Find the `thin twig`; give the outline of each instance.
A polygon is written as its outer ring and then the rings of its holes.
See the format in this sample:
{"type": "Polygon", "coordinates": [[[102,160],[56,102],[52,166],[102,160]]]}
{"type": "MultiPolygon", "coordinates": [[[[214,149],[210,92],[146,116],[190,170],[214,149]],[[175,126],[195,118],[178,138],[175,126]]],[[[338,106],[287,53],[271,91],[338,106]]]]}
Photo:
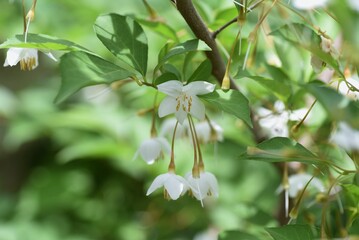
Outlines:
{"type": "Polygon", "coordinates": [[[219,28],[213,32],[212,33],[212,38],[215,39],[218,34],[232,24],[236,22],[237,22],[238,17],[237,16],[231,20],[219,28]]]}

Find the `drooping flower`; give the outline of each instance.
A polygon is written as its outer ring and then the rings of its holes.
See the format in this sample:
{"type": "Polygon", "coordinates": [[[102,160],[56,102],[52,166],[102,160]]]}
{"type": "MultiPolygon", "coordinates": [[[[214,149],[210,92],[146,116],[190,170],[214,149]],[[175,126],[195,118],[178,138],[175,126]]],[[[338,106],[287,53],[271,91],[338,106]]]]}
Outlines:
{"type": "Polygon", "coordinates": [[[338,127],[331,136],[330,141],[335,143],[339,146],[348,151],[357,150],[358,152],[359,148],[359,131],[352,128],[346,123],[341,121],[338,125],[338,127]]]}
{"type": "Polygon", "coordinates": [[[166,139],[162,137],[156,137],[143,141],[141,145],[135,155],[135,159],[139,153],[140,154],[144,161],[148,164],[152,164],[163,155],[163,153],[169,154],[170,152],[170,146],[166,139]]]}
{"type": "Polygon", "coordinates": [[[162,174],[156,177],[155,179],[149,188],[146,195],[148,196],[149,195],[159,188],[164,187],[164,194],[165,198],[175,200],[177,199],[187,191],[188,187],[186,180],[182,177],[172,172],[167,172],[169,173],[162,174]]]}
{"type": "MultiPolygon", "coordinates": [[[[297,197],[299,193],[303,190],[307,183],[310,181],[309,186],[308,184],[308,189],[315,189],[319,192],[323,192],[322,193],[326,191],[326,189],[321,180],[315,177],[312,179],[313,176],[309,175],[311,174],[303,173],[297,173],[299,174],[290,175],[288,179],[289,185],[288,193],[289,191],[289,197],[293,198],[297,197]]],[[[278,187],[277,191],[278,193],[284,190],[282,185],[278,187]]]]}
{"type": "Polygon", "coordinates": [[[216,123],[212,121],[209,123],[212,125],[209,125],[208,121],[204,121],[196,124],[195,127],[197,133],[198,141],[202,143],[206,143],[216,141],[223,141],[223,130],[221,126],[216,123]]]}
{"type": "Polygon", "coordinates": [[[264,108],[258,108],[259,122],[260,126],[265,130],[270,137],[289,137],[288,122],[289,120],[294,121],[298,121],[302,119],[306,113],[306,109],[300,109],[290,112],[286,110],[283,102],[277,101],[274,105],[274,111],[264,108]]]}
{"type": "Polygon", "coordinates": [[[158,110],[159,117],[163,117],[170,114],[175,113],[175,115],[180,124],[184,124],[183,123],[187,116],[189,114],[202,121],[205,117],[205,106],[197,96],[209,93],[214,91],[216,85],[203,81],[198,81],[192,82],[184,86],[183,83],[177,80],[172,80],[161,84],[157,86],[159,91],[164,93],[168,95],[161,103],[158,110]]]}
{"type": "Polygon", "coordinates": [[[194,197],[202,202],[203,199],[209,196],[219,197],[218,196],[218,183],[216,178],[212,173],[208,172],[201,171],[199,175],[199,177],[194,177],[191,172],[187,173],[185,177],[187,181],[192,194],[194,197]]]}
{"type": "Polygon", "coordinates": [[[292,3],[295,8],[303,10],[311,10],[317,8],[323,7],[327,5],[328,0],[293,0],[293,2],[292,3]]]}
{"type": "MultiPolygon", "coordinates": [[[[21,70],[31,70],[35,69],[38,65],[38,51],[37,49],[29,48],[22,48],[14,47],[8,49],[7,54],[5,61],[4,66],[12,66],[10,67],[17,65],[20,61],[20,66],[21,70]]],[[[55,61],[57,61],[55,57],[50,53],[45,53],[46,55],[55,61]]]]}
{"type": "MultiPolygon", "coordinates": [[[[159,136],[167,136],[171,138],[172,138],[173,134],[177,121],[177,119],[173,118],[168,118],[170,119],[166,119],[161,125],[159,136]]],[[[177,125],[175,137],[178,138],[182,138],[187,136],[188,134],[188,129],[189,127],[188,122],[184,122],[183,124],[179,124],[177,125]]]]}

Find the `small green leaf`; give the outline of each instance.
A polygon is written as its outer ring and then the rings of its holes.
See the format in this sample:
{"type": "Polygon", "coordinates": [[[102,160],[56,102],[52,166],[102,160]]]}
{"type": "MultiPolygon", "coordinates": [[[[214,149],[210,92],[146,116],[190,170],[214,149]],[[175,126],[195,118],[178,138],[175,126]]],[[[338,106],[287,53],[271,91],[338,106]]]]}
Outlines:
{"type": "Polygon", "coordinates": [[[95,22],[94,27],[96,34],[101,41],[114,55],[134,68],[142,74],[142,76],[145,76],[147,69],[148,47],[147,38],[142,28],[132,17],[115,14],[106,14],[98,17],[95,22]]]}
{"type": "Polygon", "coordinates": [[[308,225],[285,225],[285,226],[273,228],[268,228],[266,229],[269,234],[275,239],[273,240],[289,240],[287,239],[294,240],[310,240],[314,239],[313,233],[311,229],[308,225]]]}
{"type": "Polygon", "coordinates": [[[26,44],[24,40],[24,35],[17,35],[14,37],[9,39],[0,45],[0,49],[5,48],[17,47],[22,48],[35,48],[41,50],[46,50],[51,51],[49,50],[68,51],[77,51],[82,50],[80,51],[90,52],[90,51],[81,46],[70,41],[61,39],[54,37],[41,34],[33,34],[29,33],[27,39],[26,44]]]}
{"type": "Polygon", "coordinates": [[[251,127],[253,126],[250,115],[250,110],[247,98],[243,94],[238,91],[234,90],[222,91],[224,90],[218,90],[211,93],[205,95],[199,96],[202,99],[224,111],[233,115],[242,120],[251,127]]]}
{"type": "Polygon", "coordinates": [[[133,73],[101,58],[84,52],[71,52],[66,54],[61,57],[60,67],[61,71],[62,79],[61,87],[55,100],[56,103],[59,103],[63,101],[67,98],[75,93],[82,88],[87,86],[99,84],[109,84],[115,81],[121,80],[129,77],[134,75],[133,73]]]}
{"type": "Polygon", "coordinates": [[[258,240],[258,237],[256,236],[254,236],[244,232],[233,230],[229,230],[231,231],[225,231],[219,234],[219,240],[241,240],[239,239],[246,240],[258,240]]]}
{"type": "Polygon", "coordinates": [[[187,82],[189,83],[190,82],[201,80],[207,80],[211,75],[212,68],[212,64],[211,64],[210,60],[206,59],[206,60],[202,62],[199,66],[193,73],[189,78],[187,82]]]}
{"type": "Polygon", "coordinates": [[[248,147],[247,151],[241,154],[239,157],[240,160],[252,160],[268,162],[285,162],[296,161],[306,163],[318,163],[319,159],[315,155],[300,144],[295,141],[288,138],[280,137],[276,137],[265,141],[259,144],[255,147],[248,147]]]}
{"type": "Polygon", "coordinates": [[[291,89],[290,85],[286,84],[283,82],[276,80],[259,76],[247,76],[247,78],[251,79],[262,85],[264,87],[272,92],[280,99],[285,101],[286,100],[290,97],[292,92],[291,89]]]}
{"type": "Polygon", "coordinates": [[[148,19],[142,19],[136,18],[136,19],[141,25],[149,28],[154,32],[167,39],[174,40],[172,41],[178,42],[178,38],[176,34],[175,30],[165,23],[163,22],[147,20],[148,19]]]}
{"type": "Polygon", "coordinates": [[[161,65],[171,58],[178,55],[194,51],[211,51],[211,48],[204,42],[198,39],[193,39],[177,45],[172,48],[161,60],[158,65],[160,66],[161,65]]]}
{"type": "Polygon", "coordinates": [[[320,82],[311,82],[311,83],[304,85],[303,84],[303,88],[313,95],[324,108],[327,112],[330,117],[335,121],[345,121],[353,127],[359,129],[359,106],[357,102],[352,101],[348,98],[340,94],[333,89],[327,86],[320,82]]]}

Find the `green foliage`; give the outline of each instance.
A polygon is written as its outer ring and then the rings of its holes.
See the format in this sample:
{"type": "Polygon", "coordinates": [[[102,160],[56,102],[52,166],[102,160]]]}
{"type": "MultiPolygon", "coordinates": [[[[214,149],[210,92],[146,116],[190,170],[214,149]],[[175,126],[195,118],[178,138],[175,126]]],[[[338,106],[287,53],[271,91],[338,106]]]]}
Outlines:
{"type": "Polygon", "coordinates": [[[113,82],[125,79],[134,75],[134,73],[105,60],[100,57],[83,52],[71,52],[62,56],[60,65],[62,77],[62,84],[57,96],[54,102],[58,103],[62,102],[82,88],[88,86],[100,84],[104,84],[109,85],[113,82]]]}
{"type": "Polygon", "coordinates": [[[54,37],[41,34],[28,34],[27,38],[27,42],[24,42],[24,35],[17,35],[14,37],[9,39],[0,45],[0,49],[3,48],[19,47],[20,48],[34,48],[39,49],[45,51],[55,50],[62,51],[85,51],[89,52],[90,51],[81,46],[70,41],[54,37]]]}
{"type": "MultiPolygon", "coordinates": [[[[179,13],[181,1],[75,1],[65,0],[56,2],[44,0],[37,4],[26,43],[22,29],[22,1],[0,1],[1,50],[16,47],[37,49],[55,54],[60,62],[47,65],[40,53],[39,68],[22,74],[9,67],[0,70],[0,155],[5,159],[0,161],[0,239],[24,240],[149,239],[217,239],[266,239],[270,240],[332,238],[354,238],[358,234],[358,149],[350,149],[335,141],[338,123],[347,122],[355,134],[359,128],[358,71],[359,12],[352,8],[349,1],[330,1],[324,9],[298,10],[289,1],[191,1],[205,24],[191,22],[197,15],[191,11],[189,16],[179,13]],[[217,177],[219,184],[219,198],[208,197],[202,202],[186,195],[175,201],[164,200],[161,188],[146,198],[146,191],[155,177],[167,171],[170,157],[166,154],[153,165],[147,166],[136,153],[144,140],[157,136],[164,137],[171,143],[171,134],[162,129],[166,120],[157,116],[162,97],[158,97],[157,85],[170,80],[178,80],[185,84],[197,81],[216,83],[216,91],[199,97],[206,107],[206,115],[213,125],[208,133],[210,140],[224,140],[200,144],[201,153],[206,169],[217,177]],[[291,176],[305,172],[323,185],[318,189],[302,189],[307,183],[289,184],[289,188],[297,186],[299,195],[289,201],[289,210],[297,206],[298,218],[287,225],[283,196],[276,193],[286,187],[286,172],[291,176]],[[219,84],[223,79],[211,73],[223,72],[226,67],[238,90],[221,90],[219,84]],[[268,128],[275,129],[279,123],[288,134],[274,137],[266,133],[265,120],[273,125],[268,128]],[[214,50],[219,51],[221,59],[214,64],[209,56],[214,50]],[[308,115],[294,116],[303,108],[308,115]],[[62,84],[58,90],[59,72],[62,84]],[[331,82],[338,82],[338,87],[334,88],[331,82]],[[215,129],[218,123],[223,129],[215,129]]],[[[173,140],[176,174],[183,176],[192,170],[196,147],[187,128],[181,138],[173,140]]],[[[191,108],[192,101],[183,96],[186,107],[191,108]]],[[[25,11],[30,10],[31,1],[25,1],[25,11]]],[[[354,134],[350,136],[354,147],[357,140],[354,134]]],[[[206,123],[194,120],[194,125],[206,123]]]]}
{"type": "Polygon", "coordinates": [[[268,228],[266,229],[269,233],[274,239],[275,240],[285,240],[289,239],[298,240],[306,239],[310,240],[314,239],[314,237],[312,231],[309,226],[305,225],[301,225],[297,224],[298,225],[289,225],[281,227],[275,228],[268,228]]]}
{"type": "Polygon", "coordinates": [[[146,76],[148,56],[148,49],[147,38],[141,26],[132,18],[128,16],[124,16],[117,14],[109,14],[107,15],[103,15],[97,18],[95,23],[94,28],[98,37],[105,46],[119,59],[127,63],[143,75],[146,76]]]}
{"type": "Polygon", "coordinates": [[[216,90],[218,91],[201,96],[201,100],[202,99],[215,106],[219,109],[223,111],[231,114],[244,121],[248,126],[252,127],[252,124],[250,116],[250,111],[248,101],[245,96],[238,91],[234,90],[222,91],[224,90],[216,90]]]}

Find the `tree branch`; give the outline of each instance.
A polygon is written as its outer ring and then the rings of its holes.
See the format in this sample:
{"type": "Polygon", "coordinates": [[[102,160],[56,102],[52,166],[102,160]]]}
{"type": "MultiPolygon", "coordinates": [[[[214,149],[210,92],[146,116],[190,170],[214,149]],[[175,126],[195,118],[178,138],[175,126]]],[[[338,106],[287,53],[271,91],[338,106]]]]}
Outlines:
{"type": "MultiPolygon", "coordinates": [[[[221,84],[226,70],[226,66],[221,56],[218,48],[212,33],[208,29],[201,17],[196,10],[193,5],[192,0],[177,0],[176,3],[177,8],[197,38],[205,42],[212,50],[205,52],[207,57],[212,63],[212,73],[219,83],[221,84]]],[[[237,89],[233,81],[231,79],[231,88],[237,89]]]]}

